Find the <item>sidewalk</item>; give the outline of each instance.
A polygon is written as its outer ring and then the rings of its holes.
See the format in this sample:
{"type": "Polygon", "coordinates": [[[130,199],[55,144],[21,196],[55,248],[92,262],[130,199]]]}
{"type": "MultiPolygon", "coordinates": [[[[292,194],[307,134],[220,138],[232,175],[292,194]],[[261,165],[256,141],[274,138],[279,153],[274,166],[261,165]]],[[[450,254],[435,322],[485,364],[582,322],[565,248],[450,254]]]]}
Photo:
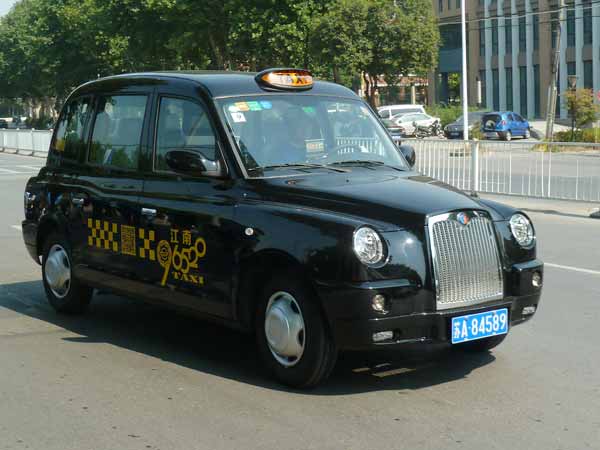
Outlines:
{"type": "Polygon", "coordinates": [[[493,194],[482,193],[478,195],[482,198],[500,202],[527,211],[554,214],[575,216],[600,218],[600,202],[596,203],[579,202],[566,200],[557,200],[493,194]]]}

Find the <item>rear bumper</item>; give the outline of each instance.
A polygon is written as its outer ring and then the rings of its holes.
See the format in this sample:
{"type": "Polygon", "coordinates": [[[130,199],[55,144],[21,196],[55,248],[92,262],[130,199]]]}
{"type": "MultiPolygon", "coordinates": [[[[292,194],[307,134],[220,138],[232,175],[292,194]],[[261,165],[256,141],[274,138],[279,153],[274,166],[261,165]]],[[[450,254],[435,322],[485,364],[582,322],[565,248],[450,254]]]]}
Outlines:
{"type": "Polygon", "coordinates": [[[524,307],[534,307],[536,312],[541,297],[541,288],[533,288],[531,279],[534,272],[538,272],[543,275],[543,264],[539,261],[535,260],[527,263],[515,265],[507,276],[506,292],[511,293],[502,299],[476,305],[440,311],[433,310],[422,305],[434,303],[432,292],[418,289],[408,284],[384,285],[378,282],[356,286],[350,291],[347,286],[340,286],[340,297],[345,297],[345,308],[341,309],[334,297],[333,305],[325,303],[325,307],[336,343],[340,349],[357,350],[388,348],[413,343],[450,343],[450,325],[453,317],[505,308],[509,309],[509,319],[511,328],[528,320],[536,313],[523,314],[524,307]],[[370,307],[372,297],[378,292],[392,299],[394,304],[391,309],[391,316],[377,316],[370,307]],[[382,342],[374,342],[373,334],[385,331],[393,333],[393,338],[382,342]]]}

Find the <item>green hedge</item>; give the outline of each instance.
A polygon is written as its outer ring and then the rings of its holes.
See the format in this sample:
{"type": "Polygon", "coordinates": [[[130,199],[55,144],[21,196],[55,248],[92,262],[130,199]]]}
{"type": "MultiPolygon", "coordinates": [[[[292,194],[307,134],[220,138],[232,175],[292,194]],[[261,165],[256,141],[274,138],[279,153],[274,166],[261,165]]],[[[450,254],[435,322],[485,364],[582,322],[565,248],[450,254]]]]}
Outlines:
{"type": "Polygon", "coordinates": [[[596,143],[600,143],[600,128],[588,128],[580,130],[575,130],[573,134],[570,129],[567,131],[555,132],[553,141],[557,142],[573,142],[596,143]]]}

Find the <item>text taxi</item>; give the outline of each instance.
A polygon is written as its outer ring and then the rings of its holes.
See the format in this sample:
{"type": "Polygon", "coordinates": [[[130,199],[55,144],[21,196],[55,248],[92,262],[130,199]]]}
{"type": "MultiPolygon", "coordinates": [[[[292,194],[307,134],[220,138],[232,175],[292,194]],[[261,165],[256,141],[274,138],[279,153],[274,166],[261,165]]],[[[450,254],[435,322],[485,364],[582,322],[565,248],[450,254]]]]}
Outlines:
{"type": "Polygon", "coordinates": [[[34,260],[41,261],[44,285],[50,304],[61,313],[84,312],[96,287],[139,299],[162,302],[255,334],[261,358],[277,379],[296,388],[316,385],[331,373],[339,350],[389,348],[409,343],[447,343],[470,351],[485,351],[499,344],[513,326],[534,316],[540,297],[544,266],[536,258],[536,237],[528,216],[504,205],[472,197],[412,170],[416,155],[410,147],[397,147],[372,110],[350,90],[338,85],[314,80],[307,70],[275,69],[258,73],[148,73],[117,76],[90,82],[76,89],[68,98],[55,128],[46,167],[26,184],[23,232],[25,243],[34,260]]]}

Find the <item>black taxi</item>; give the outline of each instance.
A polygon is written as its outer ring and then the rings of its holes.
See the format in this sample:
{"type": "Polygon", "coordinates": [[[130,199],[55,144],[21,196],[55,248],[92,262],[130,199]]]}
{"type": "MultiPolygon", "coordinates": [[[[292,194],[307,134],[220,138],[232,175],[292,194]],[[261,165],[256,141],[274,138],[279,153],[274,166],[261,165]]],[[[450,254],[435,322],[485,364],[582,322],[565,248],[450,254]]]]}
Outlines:
{"type": "Polygon", "coordinates": [[[274,69],[259,73],[181,72],[127,74],[96,80],[79,87],[68,97],[55,128],[46,165],[26,186],[23,237],[29,253],[40,264],[48,301],[60,313],[81,313],[88,307],[95,288],[166,305],[255,334],[260,356],[275,378],[294,387],[310,387],[325,379],[333,369],[339,350],[392,348],[412,343],[445,343],[468,351],[486,351],[499,344],[512,327],[534,316],[542,293],[543,265],[537,258],[535,230],[526,214],[505,205],[473,197],[414,171],[415,153],[411,147],[397,146],[370,107],[351,91],[339,85],[315,80],[306,70],[274,69]]]}

